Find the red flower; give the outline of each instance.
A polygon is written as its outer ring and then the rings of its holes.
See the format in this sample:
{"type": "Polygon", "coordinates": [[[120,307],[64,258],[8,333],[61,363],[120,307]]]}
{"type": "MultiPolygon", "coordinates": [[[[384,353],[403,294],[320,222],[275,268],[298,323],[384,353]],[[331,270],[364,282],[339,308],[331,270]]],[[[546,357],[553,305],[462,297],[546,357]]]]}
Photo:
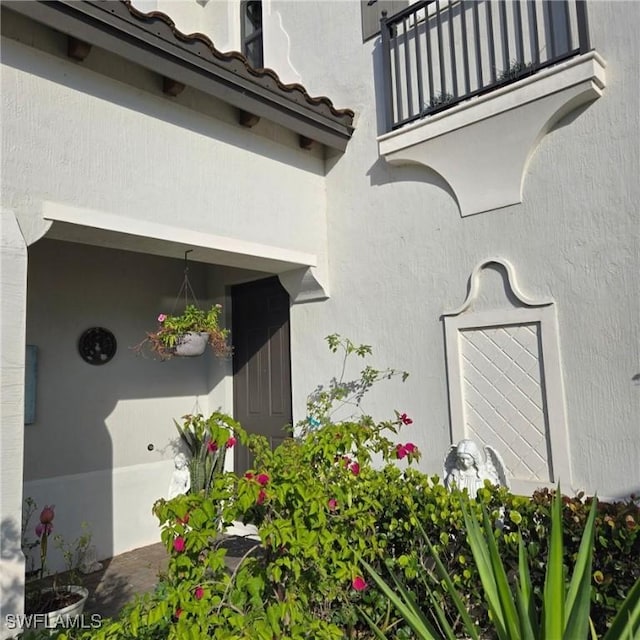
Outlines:
{"type": "Polygon", "coordinates": [[[361,576],[357,576],[353,579],[352,584],[352,588],[357,591],[362,591],[366,589],[367,588],[367,584],[363,577],[361,576]]]}
{"type": "Polygon", "coordinates": [[[196,600],[201,600],[204,595],[204,590],[201,586],[197,586],[194,591],[194,596],[196,600]]]}
{"type": "Polygon", "coordinates": [[[409,442],[404,445],[400,444],[396,445],[396,455],[398,459],[401,459],[408,455],[413,453],[417,451],[417,446],[414,444],[409,442]]]}
{"type": "Polygon", "coordinates": [[[260,473],[256,478],[257,482],[262,486],[264,487],[269,481],[269,476],[265,473],[260,473]]]}
{"type": "Polygon", "coordinates": [[[254,478],[254,474],[250,472],[246,472],[244,476],[246,479],[250,480],[254,478]]]}
{"type": "Polygon", "coordinates": [[[217,451],[218,447],[217,443],[213,440],[208,442],[207,447],[208,451],[212,453],[216,451],[217,451]]]}
{"type": "Polygon", "coordinates": [[[177,536],[173,543],[174,550],[179,553],[183,552],[185,548],[185,541],[183,537],[181,536],[177,536]]]}
{"type": "Polygon", "coordinates": [[[355,475],[359,475],[360,471],[360,467],[359,463],[355,462],[353,462],[349,467],[350,471],[355,475]]]}
{"type": "Polygon", "coordinates": [[[185,525],[189,522],[189,518],[190,518],[189,512],[187,512],[183,518],[177,517],[177,522],[180,524],[185,525]]]}
{"type": "Polygon", "coordinates": [[[328,508],[331,512],[336,510],[338,505],[338,501],[334,498],[332,498],[328,500],[328,508]]]}
{"type": "Polygon", "coordinates": [[[400,415],[400,420],[406,425],[410,425],[414,422],[413,421],[412,419],[408,417],[406,413],[404,413],[400,415]]]}
{"type": "Polygon", "coordinates": [[[232,448],[236,443],[237,441],[235,437],[231,436],[227,441],[225,446],[228,448],[232,448]]]}
{"type": "Polygon", "coordinates": [[[267,495],[266,491],[264,489],[260,489],[259,493],[256,500],[256,504],[261,505],[264,501],[267,495]]]}
{"type": "Polygon", "coordinates": [[[177,619],[180,617],[183,612],[183,611],[180,607],[176,608],[174,615],[174,618],[177,619]]]}
{"type": "Polygon", "coordinates": [[[53,520],[55,515],[54,510],[54,505],[45,505],[40,515],[40,522],[43,524],[50,524],[53,520]]]}

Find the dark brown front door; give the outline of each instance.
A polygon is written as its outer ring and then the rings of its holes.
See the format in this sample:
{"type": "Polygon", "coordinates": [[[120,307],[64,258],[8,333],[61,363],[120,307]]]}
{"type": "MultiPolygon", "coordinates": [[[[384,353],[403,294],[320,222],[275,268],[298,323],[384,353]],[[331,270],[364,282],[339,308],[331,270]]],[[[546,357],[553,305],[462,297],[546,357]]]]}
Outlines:
{"type": "MultiPolygon", "coordinates": [[[[289,296],[276,277],[232,286],[232,339],[234,347],[233,363],[234,379],[234,416],[248,432],[264,435],[274,448],[288,436],[284,428],[292,422],[290,358],[289,317],[289,296]]],[[[235,455],[235,472],[242,473],[253,465],[246,447],[237,447],[235,455]]]]}

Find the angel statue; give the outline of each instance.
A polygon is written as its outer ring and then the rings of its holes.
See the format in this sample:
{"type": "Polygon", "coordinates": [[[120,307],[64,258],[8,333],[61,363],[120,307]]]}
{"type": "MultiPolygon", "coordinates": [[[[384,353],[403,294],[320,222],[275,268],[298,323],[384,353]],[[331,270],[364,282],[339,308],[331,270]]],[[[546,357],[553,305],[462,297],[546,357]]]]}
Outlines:
{"type": "Polygon", "coordinates": [[[172,475],[168,493],[168,499],[172,499],[178,495],[187,493],[190,487],[190,476],[187,459],[184,453],[180,452],[174,457],[174,462],[175,468],[172,475]]]}
{"type": "Polygon", "coordinates": [[[444,484],[450,492],[454,485],[461,490],[466,488],[471,498],[475,497],[479,488],[483,487],[485,479],[496,485],[508,487],[504,463],[499,453],[493,448],[487,445],[482,448],[474,440],[464,439],[456,445],[452,445],[444,461],[444,484]]]}

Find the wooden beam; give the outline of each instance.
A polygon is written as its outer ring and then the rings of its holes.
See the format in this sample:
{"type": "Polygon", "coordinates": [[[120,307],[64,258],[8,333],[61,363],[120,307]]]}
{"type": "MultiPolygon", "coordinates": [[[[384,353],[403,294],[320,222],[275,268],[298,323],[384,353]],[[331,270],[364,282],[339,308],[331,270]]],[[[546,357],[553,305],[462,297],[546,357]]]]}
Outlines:
{"type": "Polygon", "coordinates": [[[299,145],[302,149],[306,150],[310,150],[311,149],[313,144],[313,140],[312,139],[302,135],[300,135],[299,138],[299,145]]]}
{"type": "Polygon", "coordinates": [[[239,110],[239,123],[243,126],[250,128],[254,127],[260,120],[260,117],[250,113],[243,110],[239,110]]]}
{"type": "Polygon", "coordinates": [[[74,36],[67,36],[67,56],[79,61],[83,61],[91,51],[92,45],[88,43],[73,37],[74,36]]]}
{"type": "Polygon", "coordinates": [[[185,88],[185,84],[179,82],[164,76],[163,77],[163,92],[168,95],[175,97],[181,93],[185,88]]]}

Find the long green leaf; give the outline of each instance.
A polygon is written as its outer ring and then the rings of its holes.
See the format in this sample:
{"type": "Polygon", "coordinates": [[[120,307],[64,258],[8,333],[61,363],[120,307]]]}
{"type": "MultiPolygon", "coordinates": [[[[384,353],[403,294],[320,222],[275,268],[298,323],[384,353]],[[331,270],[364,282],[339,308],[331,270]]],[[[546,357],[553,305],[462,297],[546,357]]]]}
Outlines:
{"type": "Polygon", "coordinates": [[[588,635],[591,591],[591,577],[595,523],[597,508],[597,499],[593,498],[590,512],[584,529],[565,604],[565,623],[564,638],[571,640],[575,638],[584,638],[588,635]]]}
{"type": "Polygon", "coordinates": [[[520,640],[520,626],[518,620],[517,610],[509,583],[504,565],[499,553],[494,535],[492,526],[485,508],[483,506],[483,521],[485,537],[489,552],[494,578],[497,588],[501,610],[509,640],[520,640]]]}
{"type": "Polygon", "coordinates": [[[368,623],[370,628],[373,632],[375,636],[379,640],[387,640],[386,636],[382,631],[376,624],[367,614],[362,608],[363,607],[358,607],[359,611],[362,616],[368,623]]]}
{"type": "Polygon", "coordinates": [[[362,564],[384,594],[395,606],[420,639],[425,640],[439,640],[439,636],[422,613],[415,605],[404,588],[401,589],[400,596],[386,583],[368,563],[361,561],[362,564]]]}
{"type": "MultiPolygon", "coordinates": [[[[413,610],[419,613],[423,621],[429,628],[433,629],[438,638],[442,637],[442,634],[429,622],[410,591],[406,589],[403,583],[397,577],[394,572],[389,572],[392,578],[398,591],[413,610]]],[[[435,598],[431,597],[432,604],[434,608],[437,617],[440,622],[445,621],[445,635],[448,640],[456,640],[452,630],[446,621],[446,615],[440,604],[435,598]]],[[[428,595],[432,595],[427,584],[428,595]]]]}
{"type": "Polygon", "coordinates": [[[615,617],[611,626],[602,640],[616,640],[623,639],[634,640],[640,636],[640,579],[638,579],[630,590],[615,617]]]}
{"type": "Polygon", "coordinates": [[[429,548],[430,553],[436,565],[437,571],[441,578],[446,584],[447,590],[456,609],[462,620],[466,633],[474,640],[478,637],[476,628],[459,593],[454,584],[449,573],[440,559],[438,554],[429,539],[421,525],[419,525],[422,535],[429,548]]]}
{"type": "Polygon", "coordinates": [[[528,557],[520,532],[518,537],[519,549],[519,576],[516,594],[518,609],[520,617],[520,624],[522,640],[534,640],[539,635],[537,618],[532,586],[528,563],[528,557]]]}
{"type": "Polygon", "coordinates": [[[563,528],[560,491],[559,486],[552,501],[551,514],[551,537],[543,595],[544,638],[562,639],[564,631],[564,619],[565,586],[563,570],[563,528]]]}
{"type": "Polygon", "coordinates": [[[439,601],[438,601],[434,592],[430,585],[424,584],[431,604],[432,610],[435,614],[437,618],[441,633],[447,640],[457,640],[454,632],[439,601]]]}
{"type": "Polygon", "coordinates": [[[486,540],[482,534],[479,523],[468,514],[467,510],[463,505],[463,512],[467,534],[467,539],[473,555],[483,587],[485,599],[492,614],[496,632],[500,640],[511,640],[507,632],[503,611],[500,603],[500,599],[491,561],[489,549],[486,540]]]}

